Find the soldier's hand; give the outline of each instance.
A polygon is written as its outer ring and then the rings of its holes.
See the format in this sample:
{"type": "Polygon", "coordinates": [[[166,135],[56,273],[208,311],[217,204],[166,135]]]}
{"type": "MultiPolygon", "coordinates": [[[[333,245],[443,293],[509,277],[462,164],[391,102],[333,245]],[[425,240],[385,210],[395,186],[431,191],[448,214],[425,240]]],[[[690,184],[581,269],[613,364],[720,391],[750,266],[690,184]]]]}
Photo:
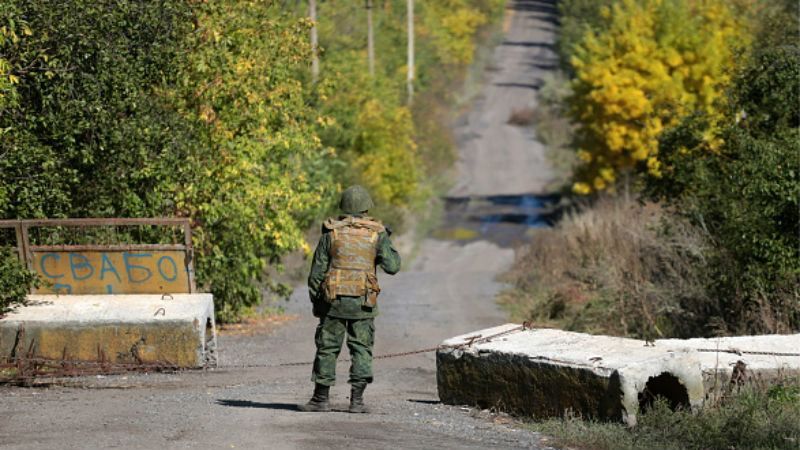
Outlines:
{"type": "Polygon", "coordinates": [[[313,316],[319,318],[323,316],[327,313],[327,309],[326,304],[323,304],[315,300],[312,304],[312,312],[313,316]]]}

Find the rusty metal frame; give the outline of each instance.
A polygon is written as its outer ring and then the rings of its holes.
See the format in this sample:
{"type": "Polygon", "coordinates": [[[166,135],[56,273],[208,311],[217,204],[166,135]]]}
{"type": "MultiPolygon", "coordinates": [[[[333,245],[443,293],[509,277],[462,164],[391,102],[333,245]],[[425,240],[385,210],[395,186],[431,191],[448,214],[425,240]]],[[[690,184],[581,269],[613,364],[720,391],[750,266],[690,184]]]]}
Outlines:
{"type": "Polygon", "coordinates": [[[190,294],[196,292],[191,222],[189,218],[80,218],[76,219],[32,219],[0,220],[0,228],[14,228],[17,242],[16,248],[19,258],[29,269],[33,270],[33,253],[38,252],[54,251],[58,252],[81,251],[135,251],[140,250],[163,251],[184,251],[186,255],[190,294]],[[35,227],[91,227],[114,226],[134,226],[136,225],[179,226],[183,229],[184,239],[184,244],[155,244],[91,245],[63,245],[31,246],[28,230],[35,227]]]}

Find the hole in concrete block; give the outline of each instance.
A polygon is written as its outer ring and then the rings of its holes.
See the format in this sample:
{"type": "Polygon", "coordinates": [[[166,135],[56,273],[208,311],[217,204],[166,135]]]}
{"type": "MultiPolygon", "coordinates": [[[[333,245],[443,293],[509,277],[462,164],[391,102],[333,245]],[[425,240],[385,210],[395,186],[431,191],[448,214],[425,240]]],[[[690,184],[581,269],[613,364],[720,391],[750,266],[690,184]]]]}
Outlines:
{"type": "Polygon", "coordinates": [[[661,397],[665,399],[672,410],[680,408],[687,408],[690,406],[688,393],[685,387],[678,378],[668,372],[664,372],[657,376],[649,378],[643,391],[639,393],[638,398],[640,411],[645,411],[653,406],[657,398],[661,397]]]}

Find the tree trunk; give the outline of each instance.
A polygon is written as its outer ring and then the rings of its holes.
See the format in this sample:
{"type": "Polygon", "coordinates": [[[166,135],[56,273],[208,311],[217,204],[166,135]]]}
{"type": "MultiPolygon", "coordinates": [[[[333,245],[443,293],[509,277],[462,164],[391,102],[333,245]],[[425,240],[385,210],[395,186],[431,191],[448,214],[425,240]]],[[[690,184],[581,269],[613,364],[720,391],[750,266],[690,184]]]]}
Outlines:
{"type": "Polygon", "coordinates": [[[412,101],[414,93],[414,76],[415,78],[414,69],[414,20],[414,0],[407,0],[407,14],[408,20],[407,29],[408,35],[407,42],[408,40],[407,80],[408,102],[410,105],[412,101]]]}
{"type": "Polygon", "coordinates": [[[369,74],[374,77],[375,73],[375,62],[374,45],[373,22],[372,9],[373,11],[373,0],[366,0],[367,17],[368,37],[367,35],[368,43],[368,58],[369,74]]]}

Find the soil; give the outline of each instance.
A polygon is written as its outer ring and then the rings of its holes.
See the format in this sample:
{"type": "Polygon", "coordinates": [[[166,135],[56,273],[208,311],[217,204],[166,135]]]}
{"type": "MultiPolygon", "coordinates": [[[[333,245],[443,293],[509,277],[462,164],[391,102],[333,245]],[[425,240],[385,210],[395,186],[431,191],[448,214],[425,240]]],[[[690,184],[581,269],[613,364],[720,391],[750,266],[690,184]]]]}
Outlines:
{"type": "MultiPolygon", "coordinates": [[[[339,363],[340,382],[332,389],[333,413],[300,413],[296,407],[311,396],[310,365],[279,365],[309,362],[314,354],[313,338],[315,323],[305,289],[300,287],[284,307],[297,319],[244,332],[228,331],[219,336],[220,369],[168,374],[140,374],[79,379],[37,388],[0,387],[0,448],[268,448],[272,449],[475,448],[548,448],[545,437],[515,425],[515,420],[502,414],[440,403],[437,395],[435,354],[431,352],[380,360],[375,362],[375,380],[364,395],[372,414],[345,413],[348,403],[347,362],[339,363]]],[[[552,173],[530,128],[507,124],[513,110],[534,106],[541,75],[555,60],[552,52],[555,9],[554,0],[520,0],[509,4],[510,24],[504,41],[495,49],[483,91],[468,114],[454,126],[459,145],[458,182],[447,199],[448,209],[443,227],[425,240],[415,261],[394,277],[382,275],[381,313],[377,321],[376,355],[434,347],[446,338],[506,322],[506,317],[493,300],[501,286],[494,277],[508,269],[514,258],[513,244],[532,227],[541,225],[542,193],[552,173]]]]}

